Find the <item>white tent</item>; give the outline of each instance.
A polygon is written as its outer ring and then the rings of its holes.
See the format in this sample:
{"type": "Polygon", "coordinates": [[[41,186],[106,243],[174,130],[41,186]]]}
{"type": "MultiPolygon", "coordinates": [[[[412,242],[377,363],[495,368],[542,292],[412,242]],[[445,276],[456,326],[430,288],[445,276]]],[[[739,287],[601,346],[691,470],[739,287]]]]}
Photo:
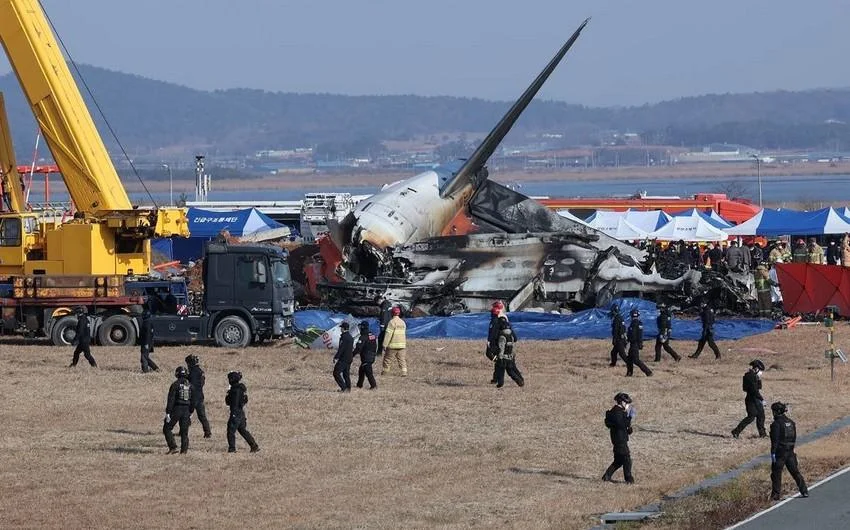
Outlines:
{"type": "Polygon", "coordinates": [[[665,212],[660,210],[643,211],[631,210],[625,211],[625,219],[634,226],[643,231],[648,233],[657,230],[666,224],[672,217],[665,212]]]}
{"type": "Polygon", "coordinates": [[[619,240],[640,240],[647,238],[647,232],[635,226],[625,219],[624,212],[599,212],[599,210],[587,224],[593,228],[602,232],[609,236],[619,240]]]}
{"type": "Polygon", "coordinates": [[[649,238],[667,241],[723,241],[729,238],[727,233],[713,225],[708,219],[706,215],[694,209],[690,215],[681,215],[673,217],[669,222],[657,230],[649,234],[649,238]]]}
{"type": "Polygon", "coordinates": [[[585,221],[571,213],[570,213],[568,209],[562,209],[556,211],[557,214],[565,218],[583,225],[588,225],[585,221]]]}

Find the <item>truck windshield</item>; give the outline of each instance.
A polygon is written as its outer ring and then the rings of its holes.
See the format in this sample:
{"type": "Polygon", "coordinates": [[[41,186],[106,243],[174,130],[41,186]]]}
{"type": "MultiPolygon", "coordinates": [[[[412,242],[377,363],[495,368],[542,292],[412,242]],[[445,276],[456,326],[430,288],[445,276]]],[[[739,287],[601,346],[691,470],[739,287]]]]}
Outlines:
{"type": "Polygon", "coordinates": [[[273,260],[272,263],[272,269],[275,283],[285,283],[290,281],[291,279],[289,268],[287,263],[279,260],[273,260]]]}

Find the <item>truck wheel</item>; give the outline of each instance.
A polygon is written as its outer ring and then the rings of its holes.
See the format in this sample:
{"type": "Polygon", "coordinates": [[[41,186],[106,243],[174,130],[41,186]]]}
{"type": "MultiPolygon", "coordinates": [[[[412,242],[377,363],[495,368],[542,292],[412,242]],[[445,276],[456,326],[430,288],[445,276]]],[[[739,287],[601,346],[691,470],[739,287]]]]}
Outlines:
{"type": "Polygon", "coordinates": [[[76,332],[77,318],[72,315],[65,315],[53,324],[51,332],[51,341],[54,346],[71,346],[76,336],[76,332]]]}
{"type": "Polygon", "coordinates": [[[135,345],[137,337],[136,329],[130,317],[120,314],[109,316],[104,320],[100,326],[97,333],[98,339],[100,344],[106,346],[130,346],[135,345]]]}
{"type": "Polygon", "coordinates": [[[245,348],[251,343],[251,333],[248,324],[241,318],[237,316],[228,316],[221,319],[216,326],[214,334],[216,344],[221,347],[245,348]]]}

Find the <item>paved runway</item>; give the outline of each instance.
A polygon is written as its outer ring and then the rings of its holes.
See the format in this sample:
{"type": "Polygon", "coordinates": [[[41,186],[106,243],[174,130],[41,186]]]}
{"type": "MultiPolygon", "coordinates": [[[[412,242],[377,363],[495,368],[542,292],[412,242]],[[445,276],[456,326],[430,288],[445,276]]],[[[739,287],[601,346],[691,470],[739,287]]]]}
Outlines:
{"type": "MultiPolygon", "coordinates": [[[[810,487],[810,498],[793,498],[779,503],[774,507],[730,528],[738,530],[841,530],[850,529],[850,501],[847,494],[850,489],[850,468],[846,468],[830,478],[810,487]]],[[[783,483],[794,480],[784,471],[783,483]]],[[[801,470],[805,478],[805,468],[801,470]]]]}

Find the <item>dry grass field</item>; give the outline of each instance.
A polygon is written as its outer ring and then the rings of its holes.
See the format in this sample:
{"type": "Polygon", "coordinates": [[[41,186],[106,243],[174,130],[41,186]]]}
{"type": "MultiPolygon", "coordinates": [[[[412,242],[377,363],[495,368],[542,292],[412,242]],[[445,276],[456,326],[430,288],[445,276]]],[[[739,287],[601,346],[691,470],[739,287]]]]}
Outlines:
{"type": "MultiPolygon", "coordinates": [[[[789,401],[800,431],[805,432],[850,413],[848,367],[839,366],[835,383],[830,383],[821,328],[808,327],[720,343],[725,358],[718,363],[708,354],[676,364],[666,357],[652,377],[624,378],[625,367],[607,368],[608,341],[519,342],[519,363],[528,384],[497,389],[488,384],[492,370],[478,341],[413,341],[409,349],[410,377],[379,376],[379,390],[339,394],[331,376],[331,354],[282,345],[235,351],[204,347],[158,347],[154,357],[165,370],[160,374],[140,374],[137,349],[95,348],[100,369],[90,369],[83,360],[75,370],[67,368],[71,351],[0,337],[0,369],[4,386],[0,443],[0,511],[3,527],[58,528],[161,528],[172,524],[190,528],[422,528],[426,527],[585,528],[594,525],[594,514],[636,507],[769,450],[752,425],[738,441],[728,434],[744,413],[741,377],[752,357],[761,357],[770,368],[764,376],[765,399],[789,401]],[[213,424],[213,439],[203,440],[197,420],[192,423],[189,454],[168,456],[161,432],[165,398],[175,368],[190,351],[198,354],[207,373],[207,410],[213,424]],[[633,395],[638,414],[632,445],[636,486],[599,481],[612,455],[603,416],[617,390],[633,395]],[[241,369],[249,389],[248,424],[262,450],[250,455],[241,439],[238,454],[226,454],[224,400],[227,370],[241,369]]],[[[850,336],[850,328],[840,325],[836,336],[840,344],[850,336]]],[[[673,342],[681,353],[692,353],[693,342],[673,342]]],[[[652,358],[649,340],[643,358],[652,358]]]]}

